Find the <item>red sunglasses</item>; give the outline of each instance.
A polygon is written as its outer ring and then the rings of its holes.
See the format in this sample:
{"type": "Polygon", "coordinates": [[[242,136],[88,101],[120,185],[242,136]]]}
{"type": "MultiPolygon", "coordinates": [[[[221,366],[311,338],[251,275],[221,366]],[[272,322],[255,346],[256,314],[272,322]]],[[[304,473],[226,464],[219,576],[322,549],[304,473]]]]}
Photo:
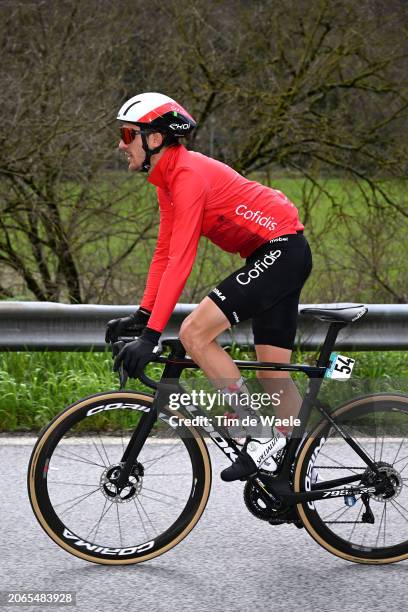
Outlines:
{"type": "Polygon", "coordinates": [[[143,131],[139,130],[138,131],[132,128],[126,127],[121,127],[120,130],[121,139],[124,143],[125,145],[129,145],[138,135],[144,133],[143,131]]]}

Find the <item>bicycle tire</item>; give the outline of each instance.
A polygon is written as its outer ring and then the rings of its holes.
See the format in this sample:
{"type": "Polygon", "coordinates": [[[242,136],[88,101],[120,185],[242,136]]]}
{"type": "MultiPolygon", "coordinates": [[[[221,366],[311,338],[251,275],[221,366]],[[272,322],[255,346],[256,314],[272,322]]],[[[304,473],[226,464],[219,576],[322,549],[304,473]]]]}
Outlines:
{"type": "MultiPolygon", "coordinates": [[[[81,434],[81,427],[87,432],[88,418],[94,417],[93,421],[123,418],[125,422],[137,420],[137,415],[151,407],[154,398],[149,394],[134,391],[113,391],[93,395],[79,400],[62,411],[41,432],[31,455],[27,477],[30,502],[36,518],[49,537],[66,551],[84,560],[109,565],[121,565],[143,562],[158,556],[174,547],[190,533],[203,513],[209,496],[211,484],[211,465],[207,447],[199,431],[192,427],[174,426],[168,439],[152,434],[147,440],[138,458],[143,465],[143,452],[151,467],[162,460],[169,472],[176,458],[188,476],[160,473],[151,475],[150,482],[160,483],[161,490],[149,494],[146,485],[147,470],[142,478],[138,477],[137,484],[143,481],[140,491],[127,499],[112,502],[107,476],[112,470],[111,458],[121,456],[120,444],[124,448],[123,431],[120,440],[115,428],[102,434],[91,429],[90,433],[81,434]],[[131,515],[129,501],[133,501],[142,523],[147,504],[152,505],[152,499],[165,508],[159,512],[154,510],[155,520],[164,522],[163,516],[172,523],[155,537],[145,538],[156,524],[151,520],[143,525],[144,532],[142,542],[107,545],[115,535],[115,529],[101,528],[102,520],[107,520],[108,512],[100,515],[101,525],[95,529],[95,542],[70,527],[70,521],[79,524],[92,519],[92,503],[115,504],[121,541],[124,536],[123,527],[136,539],[141,531],[136,514],[121,526],[119,516],[131,515]],[[98,496],[98,486],[91,494],[84,493],[82,501],[74,503],[68,510],[69,521],[62,519],[61,514],[67,514],[66,502],[59,498],[74,487],[90,487],[91,483],[82,482],[82,476],[91,474],[96,487],[98,469],[101,473],[99,485],[101,500],[98,496]],[[165,445],[167,451],[170,444],[174,446],[172,453],[166,452],[157,459],[154,454],[165,445]],[[179,500],[174,493],[182,487],[183,495],[179,500]],[[64,482],[65,470],[73,482],[64,482]],[[102,459],[90,460],[97,451],[102,459]],[[80,512],[77,516],[75,506],[83,505],[80,512]],[[171,493],[161,492],[166,486],[171,493]],[[178,514],[173,521],[172,512],[178,514]],[[79,446],[79,454],[73,450],[79,446]]],[[[185,418],[179,411],[160,408],[158,422],[168,425],[170,416],[185,418]]],[[[131,435],[134,427],[125,434],[131,435]]]]}
{"type": "MultiPolygon", "coordinates": [[[[370,500],[371,508],[383,517],[386,512],[398,503],[401,507],[396,509],[403,517],[404,534],[405,540],[391,545],[385,546],[385,519],[384,523],[383,546],[366,545],[367,538],[373,540],[375,533],[370,531],[370,525],[358,519],[362,514],[362,503],[357,519],[353,521],[322,520],[322,501],[297,504],[297,511],[307,531],[316,542],[332,554],[349,561],[367,564],[386,564],[401,561],[408,558],[408,530],[405,526],[408,522],[408,510],[407,517],[403,516],[401,503],[392,497],[388,500],[375,498],[370,500]],[[356,542],[352,532],[349,539],[334,531],[333,524],[338,524],[337,530],[341,531],[340,526],[355,522],[353,526],[363,524],[364,537],[361,543],[356,542]],[[384,507],[381,514],[381,503],[384,507]]],[[[357,431],[364,432],[363,422],[366,428],[362,446],[376,460],[377,438],[375,428],[380,414],[388,414],[388,426],[384,428],[383,443],[381,447],[380,462],[383,451],[393,457],[396,447],[399,454],[405,439],[399,442],[391,423],[401,426],[401,419],[408,422],[408,398],[402,395],[391,394],[373,394],[357,398],[336,409],[331,415],[339,424],[346,423],[347,429],[354,421],[354,429],[358,427],[357,431]],[[375,434],[372,440],[366,433],[373,430],[375,434]],[[388,431],[388,443],[384,446],[385,435],[388,431]],[[389,435],[394,432],[394,437],[389,435]]],[[[340,477],[351,471],[359,474],[359,468],[363,474],[364,464],[355,452],[351,451],[362,465],[344,466],[345,474],[339,474],[340,464],[349,462],[342,459],[342,454],[335,446],[336,440],[335,436],[330,437],[330,431],[335,432],[327,420],[322,420],[305,440],[300,450],[294,473],[294,492],[310,490],[310,480],[313,466],[318,473],[320,468],[317,463],[317,459],[322,450],[326,448],[321,457],[327,464],[328,458],[334,462],[325,468],[333,471],[337,470],[335,477],[340,477]],[[327,453],[329,439],[336,453],[334,461],[327,453]]],[[[339,510],[342,516],[354,507],[347,509],[342,496],[337,503],[344,505],[339,510]]],[[[383,461],[385,470],[386,465],[396,466],[406,456],[397,460],[397,453],[393,463],[383,461]]],[[[376,543],[378,543],[381,533],[383,518],[381,518],[376,543]]],[[[337,437],[337,447],[346,444],[343,438],[337,437]]],[[[401,490],[407,495],[407,488],[400,477],[401,490]]],[[[324,505],[330,504],[333,500],[323,500],[324,505]]],[[[335,510],[330,516],[334,518],[335,510]]]]}

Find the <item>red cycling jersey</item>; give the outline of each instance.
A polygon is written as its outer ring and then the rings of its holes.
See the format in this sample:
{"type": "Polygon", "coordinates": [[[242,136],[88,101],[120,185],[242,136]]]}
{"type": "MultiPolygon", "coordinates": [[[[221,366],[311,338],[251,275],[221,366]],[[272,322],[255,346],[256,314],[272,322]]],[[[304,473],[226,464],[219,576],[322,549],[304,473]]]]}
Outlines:
{"type": "Polygon", "coordinates": [[[159,332],[163,331],[183,290],[193,265],[201,234],[226,251],[246,257],[261,245],[271,239],[286,234],[294,234],[305,227],[299,221],[297,209],[283,193],[245,178],[225,164],[196,152],[188,151],[182,144],[166,149],[147,179],[156,186],[160,210],[160,224],[157,243],[150,267],[145,290],[140,306],[151,311],[148,327],[159,332]]]}

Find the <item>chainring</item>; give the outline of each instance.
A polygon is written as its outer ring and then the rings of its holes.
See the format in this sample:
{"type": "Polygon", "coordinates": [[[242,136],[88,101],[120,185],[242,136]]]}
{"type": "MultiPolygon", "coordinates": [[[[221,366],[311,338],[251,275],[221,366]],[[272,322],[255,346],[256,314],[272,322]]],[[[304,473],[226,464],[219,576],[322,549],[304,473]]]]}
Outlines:
{"type": "Polygon", "coordinates": [[[293,523],[301,527],[302,523],[297,514],[294,508],[287,508],[278,510],[267,504],[251,480],[248,480],[244,487],[243,493],[245,505],[251,513],[257,518],[275,525],[287,523],[293,523]]]}

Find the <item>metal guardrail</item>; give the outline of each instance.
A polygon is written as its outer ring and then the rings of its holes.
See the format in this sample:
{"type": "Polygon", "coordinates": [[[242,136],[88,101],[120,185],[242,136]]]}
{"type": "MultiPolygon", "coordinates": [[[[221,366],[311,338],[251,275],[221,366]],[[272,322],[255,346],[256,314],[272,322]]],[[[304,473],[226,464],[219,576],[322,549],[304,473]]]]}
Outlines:
{"type": "MultiPolygon", "coordinates": [[[[104,330],[106,322],[113,318],[127,315],[135,311],[136,306],[80,305],[73,305],[45,302],[24,302],[2,301],[0,305],[0,350],[53,350],[57,351],[92,350],[101,351],[106,348],[104,341],[104,330]]],[[[408,349],[408,305],[380,304],[367,304],[368,314],[362,319],[348,326],[340,332],[336,346],[340,349],[357,350],[401,350],[408,349]]],[[[300,315],[296,343],[304,350],[316,349],[322,342],[328,325],[309,316],[300,315]]],[[[253,345],[253,337],[249,323],[241,323],[229,331],[222,334],[218,339],[223,346],[234,342],[240,345],[253,345]]],[[[194,308],[196,304],[178,304],[164,333],[165,337],[176,337],[182,321],[194,308]]],[[[300,306],[299,310],[306,307],[327,307],[334,308],[350,304],[305,304],[300,306]]]]}

